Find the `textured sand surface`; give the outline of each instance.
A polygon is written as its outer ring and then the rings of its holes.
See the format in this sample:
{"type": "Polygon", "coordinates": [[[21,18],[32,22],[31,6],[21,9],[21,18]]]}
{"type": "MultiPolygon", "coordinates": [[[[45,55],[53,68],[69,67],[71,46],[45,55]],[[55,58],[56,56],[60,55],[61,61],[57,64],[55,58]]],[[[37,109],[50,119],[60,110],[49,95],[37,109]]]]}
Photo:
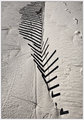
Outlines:
{"type": "MultiPolygon", "coordinates": [[[[55,55],[49,63],[50,64],[56,57],[60,57],[59,58],[55,65],[59,65],[59,68],[54,73],[49,76],[51,79],[53,75],[57,75],[59,77],[48,85],[51,86],[55,84],[60,84],[60,87],[53,90],[55,94],[56,93],[60,92],[61,96],[57,97],[54,99],[51,98],[47,90],[47,89],[46,85],[41,76],[41,75],[36,66],[31,55],[32,52],[29,46],[27,45],[28,41],[24,40],[21,35],[20,35],[18,30],[18,26],[21,21],[20,22],[20,17],[19,10],[23,7],[28,4],[30,4],[30,2],[2,2],[1,29],[2,29],[1,33],[2,55],[2,79],[1,83],[2,91],[2,118],[23,118],[21,119],[31,118],[74,118],[72,119],[82,118],[82,113],[83,115],[82,108],[82,98],[83,94],[82,92],[83,88],[82,83],[83,85],[82,71],[83,73],[82,64],[82,59],[83,61],[82,54],[83,54],[82,49],[82,41],[82,25],[83,27],[82,20],[82,2],[45,2],[44,21],[44,33],[43,38],[44,42],[48,37],[49,48],[48,48],[50,55],[56,48],[57,52],[55,55]],[[63,108],[65,109],[63,110],[69,110],[69,114],[61,116],[58,113],[54,106],[54,102],[58,102],[58,109],[63,108]]],[[[49,71],[54,67],[53,65],[49,71]]]]}
{"type": "MultiPolygon", "coordinates": [[[[57,80],[52,82],[51,84],[55,84],[55,82],[60,84],[60,87],[55,90],[55,92],[59,91],[61,92],[61,96],[59,98],[55,98],[54,101],[57,101],[59,107],[63,107],[65,110],[68,109],[70,114],[61,116],[63,118],[73,118],[77,119],[78,118],[82,118],[82,101],[83,103],[82,99],[83,93],[82,94],[83,88],[83,81],[82,74],[83,70],[82,65],[83,60],[82,53],[83,55],[82,49],[83,49],[82,30],[83,25],[82,22],[82,2],[46,2],[45,6],[44,33],[44,38],[45,40],[48,36],[49,38],[49,45],[50,43],[49,51],[53,51],[55,48],[57,51],[57,53],[55,57],[59,57],[59,59],[57,63],[55,64],[59,65],[59,69],[56,72],[57,76],[58,76],[57,80]]],[[[54,56],[53,59],[55,59],[54,56]]]]}

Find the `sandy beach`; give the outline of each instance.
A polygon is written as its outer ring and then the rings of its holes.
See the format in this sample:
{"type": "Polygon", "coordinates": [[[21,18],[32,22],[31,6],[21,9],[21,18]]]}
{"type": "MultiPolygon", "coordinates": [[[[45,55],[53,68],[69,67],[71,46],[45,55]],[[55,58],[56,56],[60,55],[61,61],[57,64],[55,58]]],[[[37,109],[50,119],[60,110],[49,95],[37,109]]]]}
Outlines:
{"type": "Polygon", "coordinates": [[[2,119],[82,119],[83,115],[83,7],[83,2],[70,2],[72,1],[58,2],[45,2],[44,10],[43,15],[43,34],[42,38],[44,43],[48,37],[48,42],[49,46],[48,49],[49,53],[46,59],[52,54],[55,49],[56,53],[52,58],[47,65],[48,67],[58,56],[59,60],[48,70],[48,72],[58,65],[59,67],[58,69],[48,76],[48,80],[52,78],[53,76],[57,75],[57,79],[56,79],[49,83],[49,87],[53,87],[52,86],[57,84],[61,85],[52,91],[55,93],[61,93],[61,95],[57,97],[53,98],[51,96],[51,92],[49,93],[46,85],[37,66],[33,60],[33,58],[31,55],[33,52],[28,44],[29,42],[23,38],[23,36],[19,34],[19,30],[18,29],[21,22],[21,15],[19,12],[20,9],[31,3],[26,1],[2,1],[1,4],[1,108],[2,110],[1,115],[2,119]],[[69,114],[61,115],[59,114],[59,110],[62,108],[69,111],[69,114]],[[57,108],[56,110],[55,103],[57,103],[57,108]]]}

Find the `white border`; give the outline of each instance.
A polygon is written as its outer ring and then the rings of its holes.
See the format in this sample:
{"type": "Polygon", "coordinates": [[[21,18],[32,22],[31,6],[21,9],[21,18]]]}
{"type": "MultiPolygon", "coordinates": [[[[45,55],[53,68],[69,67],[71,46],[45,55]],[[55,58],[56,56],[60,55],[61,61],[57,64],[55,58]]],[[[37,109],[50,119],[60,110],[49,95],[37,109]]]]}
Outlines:
{"type": "Polygon", "coordinates": [[[81,1],[82,2],[84,0],[0,0],[1,1],[24,1],[22,2],[27,1],[59,1],[57,2],[66,1],[81,1]]]}
{"type": "MultiPolygon", "coordinates": [[[[60,1],[80,1],[83,2],[83,18],[84,18],[84,3],[83,0],[0,0],[0,28],[1,28],[1,3],[2,1],[45,1],[46,2],[46,1],[59,1],[60,2],[60,1]]],[[[84,81],[83,81],[83,113],[84,113],[84,81]]],[[[0,36],[0,63],[1,63],[1,36],[0,36]]],[[[0,97],[0,119],[1,119],[1,97],[0,97]]],[[[65,120],[83,120],[83,119],[65,119],[65,120]]],[[[0,64],[0,80],[1,80],[1,64],[0,64]]],[[[20,119],[5,119],[5,120],[20,120],[20,119]]],[[[84,42],[83,42],[83,53],[84,53],[84,42]]],[[[1,89],[0,89],[0,96],[1,96],[1,89]]],[[[0,35],[1,35],[1,29],[0,29],[0,35]]],[[[1,88],[1,82],[0,82],[0,88],[1,88]]],[[[84,29],[84,24],[83,24],[83,29],[84,29]]],[[[83,55],[83,60],[84,60],[84,55],[83,55]]],[[[83,72],[83,77],[84,77],[84,72],[83,72]]],[[[84,34],[83,34],[83,38],[84,38],[84,34]]],[[[84,66],[83,66],[83,70],[84,70],[84,66]]],[[[84,118],[84,114],[83,114],[83,118],[84,118]]],[[[59,119],[59,120],[62,120],[62,119],[59,119]]],[[[34,120],[33,118],[32,120],[34,120]]],[[[46,120],[45,118],[44,120],[46,120]]],[[[40,119],[37,119],[40,120],[40,119]]],[[[84,63],[84,61],[83,62],[84,63]]],[[[84,19],[83,19],[84,20],[84,19]]],[[[84,22],[83,22],[84,23],[84,22]]],[[[23,120],[23,119],[22,119],[23,120]]],[[[24,119],[25,120],[25,119],[24,119]]],[[[27,120],[27,119],[26,119],[27,120]]],[[[29,119],[28,120],[29,120],[29,119]]],[[[31,119],[30,119],[31,120],[31,119]]],[[[53,120],[53,119],[52,119],[53,120]]]]}

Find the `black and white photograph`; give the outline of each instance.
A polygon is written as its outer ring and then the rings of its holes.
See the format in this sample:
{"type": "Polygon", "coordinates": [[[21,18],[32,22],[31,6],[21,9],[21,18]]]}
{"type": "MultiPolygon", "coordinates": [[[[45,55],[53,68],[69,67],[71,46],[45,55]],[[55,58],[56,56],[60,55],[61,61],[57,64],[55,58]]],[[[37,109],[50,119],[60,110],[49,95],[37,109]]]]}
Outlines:
{"type": "Polygon", "coordinates": [[[83,119],[83,0],[75,1],[31,1],[2,1],[1,2],[1,119],[43,119],[83,119]]]}

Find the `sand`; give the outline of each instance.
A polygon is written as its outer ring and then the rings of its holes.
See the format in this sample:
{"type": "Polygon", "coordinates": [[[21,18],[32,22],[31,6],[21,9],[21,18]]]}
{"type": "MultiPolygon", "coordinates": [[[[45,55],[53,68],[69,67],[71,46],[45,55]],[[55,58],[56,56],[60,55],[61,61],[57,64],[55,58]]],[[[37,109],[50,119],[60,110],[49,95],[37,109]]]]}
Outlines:
{"type": "Polygon", "coordinates": [[[61,92],[61,96],[56,97],[53,100],[48,92],[46,85],[38,69],[37,68],[36,64],[35,64],[31,55],[32,52],[29,46],[27,45],[28,41],[24,40],[22,36],[19,33],[18,28],[20,21],[21,23],[20,19],[21,15],[19,14],[19,10],[23,7],[28,4],[30,4],[30,2],[2,2],[1,21],[2,19],[1,26],[1,30],[2,28],[1,35],[1,43],[2,65],[2,74],[1,86],[2,88],[2,96],[1,100],[2,106],[2,118],[15,119],[20,118],[18,119],[38,118],[42,118],[42,119],[46,118],[50,119],[51,118],[65,118],[70,118],[77,119],[77,118],[81,119],[83,115],[82,110],[83,102],[82,104],[83,97],[82,99],[83,94],[82,89],[83,91],[83,85],[82,70],[83,72],[82,64],[83,60],[82,53],[83,55],[82,48],[83,50],[82,31],[83,24],[82,21],[82,2],[45,2],[44,20],[44,24],[43,28],[44,28],[43,38],[44,42],[48,37],[49,49],[48,47],[49,55],[56,49],[57,51],[53,58],[51,60],[48,64],[49,64],[55,59],[59,56],[59,59],[54,66],[52,66],[50,70],[57,65],[60,67],[54,72],[50,75],[48,79],[52,78],[53,75],[57,75],[59,77],[48,85],[52,86],[56,84],[60,84],[60,87],[57,88],[52,91],[55,93],[61,92]],[[59,109],[62,109],[60,108],[64,108],[64,110],[69,110],[69,114],[64,115],[60,116],[59,113],[59,109]],[[58,110],[57,111],[54,105],[55,102],[57,102],[57,106],[58,110]]]}

